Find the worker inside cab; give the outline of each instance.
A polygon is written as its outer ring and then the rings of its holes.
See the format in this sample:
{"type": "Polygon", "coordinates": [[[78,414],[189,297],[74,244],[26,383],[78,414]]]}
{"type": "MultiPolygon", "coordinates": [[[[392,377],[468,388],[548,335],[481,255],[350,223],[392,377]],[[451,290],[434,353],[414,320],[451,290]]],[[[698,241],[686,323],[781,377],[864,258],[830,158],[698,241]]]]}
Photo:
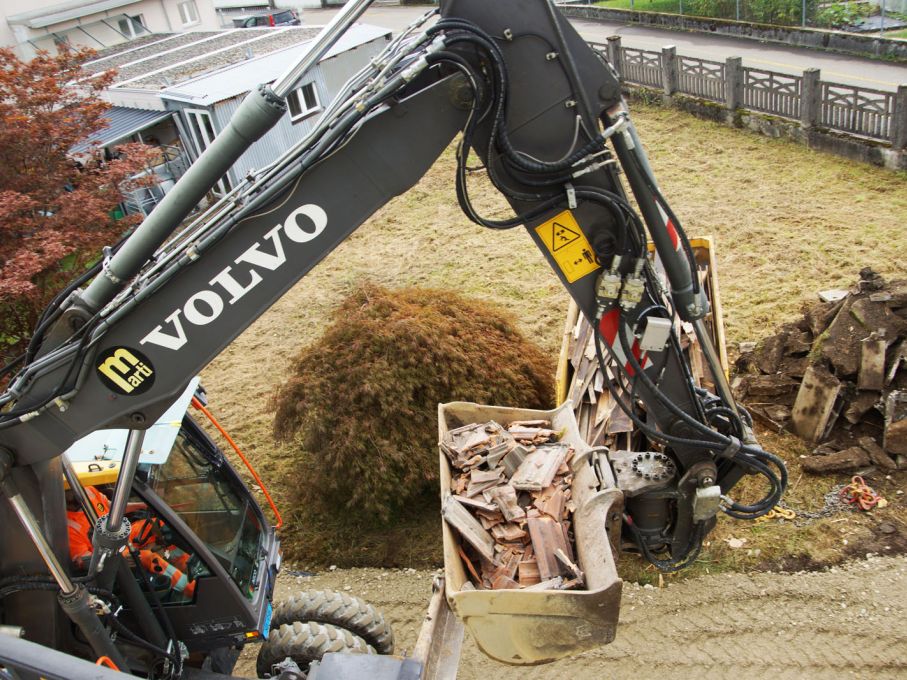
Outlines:
{"type": "MultiPolygon", "coordinates": [[[[191,554],[173,544],[171,534],[163,520],[156,516],[145,502],[135,501],[127,504],[126,513],[131,523],[129,544],[132,550],[124,549],[123,554],[131,563],[133,554],[137,555],[141,567],[146,573],[153,587],[164,600],[170,602],[180,602],[191,601],[195,596],[196,581],[192,576],[190,565],[191,554]]],[[[92,537],[93,524],[79,505],[74,495],[67,503],[67,514],[70,554],[74,567],[80,571],[87,571],[93,551],[92,537]]],[[[96,514],[100,517],[109,514],[110,500],[106,494],[93,485],[84,488],[96,514]]]]}

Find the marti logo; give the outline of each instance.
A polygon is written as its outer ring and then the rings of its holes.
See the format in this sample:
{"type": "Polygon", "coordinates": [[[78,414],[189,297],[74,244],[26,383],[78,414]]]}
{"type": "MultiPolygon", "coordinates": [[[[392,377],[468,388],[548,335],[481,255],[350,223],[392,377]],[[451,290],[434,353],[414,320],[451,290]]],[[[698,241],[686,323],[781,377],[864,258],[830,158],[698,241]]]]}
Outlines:
{"type": "Polygon", "coordinates": [[[115,347],[102,352],[100,362],[97,366],[97,371],[100,379],[108,388],[120,394],[127,395],[141,394],[150,389],[154,382],[154,370],[149,359],[137,350],[123,347],[115,347]]]}
{"type": "Polygon", "coordinates": [[[182,305],[174,310],[165,318],[164,323],[156,326],[139,342],[143,345],[150,344],[170,350],[180,350],[187,342],[187,322],[192,326],[203,327],[217,320],[223,313],[226,305],[234,305],[263,280],[263,276],[282,267],[287,261],[284,242],[300,244],[310,242],[321,234],[327,226],[328,218],[323,208],[314,204],[306,204],[294,210],[282,223],[278,224],[265,233],[263,239],[254,243],[234,259],[234,264],[240,266],[227,266],[209,281],[210,288],[205,288],[190,295],[182,305]]]}

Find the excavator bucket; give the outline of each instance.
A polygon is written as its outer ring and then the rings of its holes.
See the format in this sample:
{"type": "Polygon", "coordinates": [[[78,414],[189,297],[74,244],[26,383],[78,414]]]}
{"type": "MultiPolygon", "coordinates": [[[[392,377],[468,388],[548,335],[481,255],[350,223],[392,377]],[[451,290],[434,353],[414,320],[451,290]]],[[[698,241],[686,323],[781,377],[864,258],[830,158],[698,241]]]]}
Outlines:
{"type": "MultiPolygon", "coordinates": [[[[443,522],[443,535],[446,595],[451,609],[461,619],[481,650],[496,661],[516,665],[530,665],[546,663],[609,643],[614,639],[618,620],[622,583],[616,572],[616,554],[619,542],[623,495],[617,487],[607,461],[581,440],[569,401],[552,411],[519,409],[456,402],[439,405],[439,434],[442,442],[449,431],[469,424],[493,421],[504,427],[515,421],[548,420],[559,439],[573,447],[574,453],[570,463],[573,475],[572,498],[575,508],[572,518],[576,560],[586,582],[581,590],[477,589],[467,574],[460,535],[443,522]]],[[[451,466],[443,450],[440,454],[440,467],[442,506],[451,495],[451,466]]]]}

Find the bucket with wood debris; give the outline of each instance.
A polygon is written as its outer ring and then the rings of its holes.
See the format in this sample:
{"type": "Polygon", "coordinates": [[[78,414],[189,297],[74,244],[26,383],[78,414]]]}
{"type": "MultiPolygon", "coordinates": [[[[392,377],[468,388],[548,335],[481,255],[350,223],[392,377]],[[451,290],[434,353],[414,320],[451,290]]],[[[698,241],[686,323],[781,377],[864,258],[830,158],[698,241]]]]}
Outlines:
{"type": "Polygon", "coordinates": [[[439,405],[440,466],[446,594],[452,610],[461,618],[483,652],[501,662],[519,665],[546,663],[608,643],[614,640],[620,605],[621,583],[616,570],[623,500],[603,451],[590,448],[580,437],[570,401],[550,412],[457,402],[439,405]]]}

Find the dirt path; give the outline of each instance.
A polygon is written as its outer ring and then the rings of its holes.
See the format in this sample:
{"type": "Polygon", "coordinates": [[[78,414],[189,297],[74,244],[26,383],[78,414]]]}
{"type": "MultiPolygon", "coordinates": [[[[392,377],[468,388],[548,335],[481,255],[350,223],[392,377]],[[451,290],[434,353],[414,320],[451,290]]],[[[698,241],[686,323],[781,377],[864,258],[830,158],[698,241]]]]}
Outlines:
{"type": "MultiPolygon", "coordinates": [[[[498,664],[483,656],[467,636],[458,676],[464,680],[576,680],[606,678],[656,679],[706,677],[745,680],[796,678],[907,678],[907,558],[872,558],[823,572],[732,574],[702,577],[674,583],[664,589],[625,583],[618,638],[612,645],[549,665],[523,669],[498,664]]],[[[283,576],[278,586],[277,600],[296,590],[328,588],[357,594],[378,606],[394,626],[398,653],[412,649],[430,593],[431,571],[356,569],[331,571],[312,577],[283,576]]],[[[254,653],[247,652],[239,670],[248,674],[254,667],[254,653]]]]}

